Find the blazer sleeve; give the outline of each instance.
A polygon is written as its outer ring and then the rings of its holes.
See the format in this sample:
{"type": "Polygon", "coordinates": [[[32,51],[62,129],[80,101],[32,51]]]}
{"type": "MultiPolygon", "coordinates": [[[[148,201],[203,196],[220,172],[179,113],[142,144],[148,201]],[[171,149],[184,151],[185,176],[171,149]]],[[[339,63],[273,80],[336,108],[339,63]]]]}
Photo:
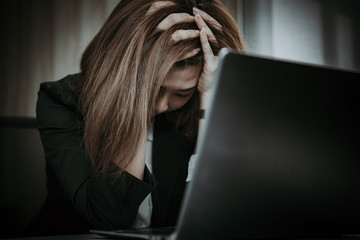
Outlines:
{"type": "Polygon", "coordinates": [[[74,207],[94,228],[105,229],[112,229],[129,228],[132,224],[138,211],[139,206],[143,200],[154,188],[149,171],[145,169],[144,182],[126,172],[118,180],[110,178],[101,177],[94,173],[91,167],[90,160],[86,157],[82,134],[80,130],[76,111],[59,102],[45,91],[40,89],[38,96],[37,107],[36,111],[39,130],[45,153],[46,160],[54,170],[70,201],[72,201],[74,207]]]}

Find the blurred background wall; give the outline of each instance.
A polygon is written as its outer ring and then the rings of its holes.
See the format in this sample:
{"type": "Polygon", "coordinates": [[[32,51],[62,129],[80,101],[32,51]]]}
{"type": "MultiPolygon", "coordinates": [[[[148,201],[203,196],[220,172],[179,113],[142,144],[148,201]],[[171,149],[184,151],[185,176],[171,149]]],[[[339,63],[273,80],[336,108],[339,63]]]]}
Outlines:
{"type": "MultiPolygon", "coordinates": [[[[0,164],[0,238],[3,231],[7,237],[19,231],[40,207],[46,194],[45,163],[41,144],[35,121],[26,121],[35,117],[35,106],[40,82],[55,81],[69,74],[78,72],[81,54],[119,0],[2,0],[0,9],[1,27],[0,51],[0,164]],[[20,120],[12,117],[28,118],[20,120]]],[[[352,70],[360,71],[360,22],[358,0],[223,0],[241,28],[249,53],[352,70]]]]}
{"type": "Polygon", "coordinates": [[[54,81],[63,77],[68,74],[77,72],[81,53],[99,29],[111,11],[119,0],[3,0],[0,9],[1,27],[0,50],[1,56],[0,61],[0,237],[15,237],[23,230],[29,221],[40,209],[46,196],[46,185],[45,160],[39,133],[36,128],[35,113],[35,107],[40,83],[46,81],[54,81]]]}
{"type": "Polygon", "coordinates": [[[244,32],[248,44],[249,52],[259,54],[285,59],[330,66],[353,70],[360,70],[360,18],[357,12],[360,6],[360,1],[354,0],[247,0],[243,0],[243,11],[244,32]]]}
{"type": "Polygon", "coordinates": [[[0,96],[0,116],[35,116],[35,106],[40,82],[57,80],[68,74],[78,72],[78,66],[81,54],[85,47],[100,28],[118,0],[4,0],[1,6],[1,24],[2,34],[0,47],[2,54],[0,68],[1,79],[0,96]]]}
{"type": "MultiPolygon", "coordinates": [[[[1,24],[2,34],[0,47],[2,54],[0,68],[1,79],[0,96],[0,116],[35,116],[35,107],[37,91],[40,83],[46,81],[54,81],[70,73],[77,72],[80,58],[82,51],[99,29],[110,12],[119,0],[3,0],[1,10],[1,24]]],[[[236,19],[243,32],[249,52],[263,55],[312,63],[334,66],[349,69],[360,69],[360,35],[360,21],[357,12],[360,1],[354,0],[222,0],[236,19]]]]}

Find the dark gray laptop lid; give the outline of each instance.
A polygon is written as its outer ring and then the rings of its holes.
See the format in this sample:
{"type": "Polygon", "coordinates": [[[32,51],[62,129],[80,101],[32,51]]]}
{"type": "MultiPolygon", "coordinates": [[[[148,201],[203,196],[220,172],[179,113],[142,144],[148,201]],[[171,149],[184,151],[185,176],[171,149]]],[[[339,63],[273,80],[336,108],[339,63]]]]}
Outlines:
{"type": "Polygon", "coordinates": [[[179,223],[179,239],[250,238],[325,236],[360,233],[360,100],[360,77],[359,73],[244,55],[223,49],[220,55],[220,64],[215,80],[210,109],[207,109],[207,122],[200,135],[197,150],[199,154],[194,176],[186,194],[179,223]]]}

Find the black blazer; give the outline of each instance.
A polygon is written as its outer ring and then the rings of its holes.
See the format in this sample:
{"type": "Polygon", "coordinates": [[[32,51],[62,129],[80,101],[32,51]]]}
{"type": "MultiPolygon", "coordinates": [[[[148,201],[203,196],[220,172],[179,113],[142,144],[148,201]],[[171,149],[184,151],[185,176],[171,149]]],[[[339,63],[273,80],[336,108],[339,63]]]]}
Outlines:
{"type": "Polygon", "coordinates": [[[87,232],[89,228],[108,229],[114,229],[129,228],[132,224],[138,211],[139,206],[147,195],[151,192],[153,204],[152,226],[174,226],[176,222],[184,191],[186,185],[185,181],[188,169],[188,162],[194,150],[194,142],[190,142],[186,138],[175,132],[172,126],[164,114],[156,116],[154,128],[154,137],[152,155],[153,175],[146,169],[143,181],[125,172],[120,180],[114,181],[114,179],[101,177],[94,173],[91,167],[90,162],[85,153],[81,116],[78,110],[74,96],[68,85],[74,85],[82,79],[82,74],[74,74],[55,82],[42,83],[38,94],[37,113],[38,126],[45,153],[47,163],[48,195],[41,211],[32,222],[28,230],[33,235],[71,234],[87,232]]]}

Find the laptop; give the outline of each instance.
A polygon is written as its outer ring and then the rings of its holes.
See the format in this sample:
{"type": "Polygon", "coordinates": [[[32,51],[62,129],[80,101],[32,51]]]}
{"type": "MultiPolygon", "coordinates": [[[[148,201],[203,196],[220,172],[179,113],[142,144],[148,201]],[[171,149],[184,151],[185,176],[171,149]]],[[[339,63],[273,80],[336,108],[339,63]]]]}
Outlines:
{"type": "Polygon", "coordinates": [[[219,67],[215,77],[210,100],[210,108],[206,110],[206,124],[202,127],[198,140],[197,149],[198,157],[193,178],[186,191],[175,232],[170,234],[154,229],[142,229],[143,234],[133,230],[103,231],[91,230],[92,233],[119,238],[156,239],[245,239],[342,237],[349,236],[360,237],[360,80],[360,73],[325,67],[273,59],[259,56],[244,55],[236,51],[222,49],[219,56],[219,67]]]}

